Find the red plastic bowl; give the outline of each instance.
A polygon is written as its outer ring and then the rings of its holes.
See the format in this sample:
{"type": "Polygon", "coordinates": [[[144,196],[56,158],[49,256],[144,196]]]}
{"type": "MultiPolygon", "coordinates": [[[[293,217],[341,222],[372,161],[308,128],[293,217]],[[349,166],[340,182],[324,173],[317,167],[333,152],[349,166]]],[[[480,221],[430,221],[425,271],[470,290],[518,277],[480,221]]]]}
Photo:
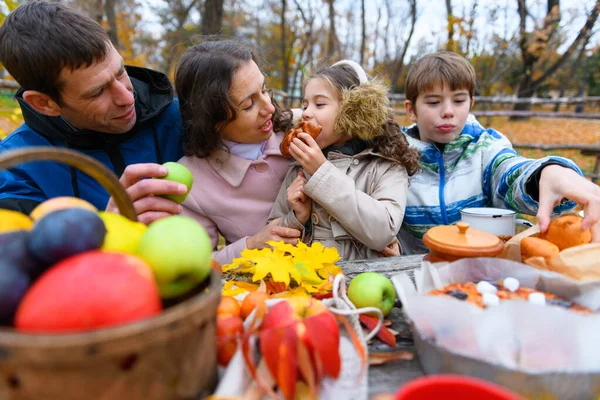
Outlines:
{"type": "Polygon", "coordinates": [[[492,383],[476,378],[458,375],[432,375],[415,379],[402,386],[396,393],[394,399],[397,400],[429,400],[450,399],[473,400],[524,400],[524,398],[517,395],[510,391],[492,383]]]}

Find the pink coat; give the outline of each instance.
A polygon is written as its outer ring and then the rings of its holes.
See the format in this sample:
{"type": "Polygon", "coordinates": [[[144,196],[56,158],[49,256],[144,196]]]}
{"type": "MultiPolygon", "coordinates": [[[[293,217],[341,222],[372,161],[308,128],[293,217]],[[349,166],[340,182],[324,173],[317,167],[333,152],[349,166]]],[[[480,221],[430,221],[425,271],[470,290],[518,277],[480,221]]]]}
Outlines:
{"type": "Polygon", "coordinates": [[[183,204],[183,214],[194,219],[203,225],[209,234],[214,248],[216,248],[219,233],[225,238],[227,245],[223,250],[213,252],[213,258],[221,264],[226,264],[239,255],[246,246],[246,238],[255,234],[266,224],[270,212],[291,161],[280,154],[279,145],[283,138],[284,133],[274,133],[267,141],[263,155],[254,161],[245,159],[219,151],[206,158],[184,156],[179,162],[188,167],[194,176],[194,183],[189,195],[183,204]]]}

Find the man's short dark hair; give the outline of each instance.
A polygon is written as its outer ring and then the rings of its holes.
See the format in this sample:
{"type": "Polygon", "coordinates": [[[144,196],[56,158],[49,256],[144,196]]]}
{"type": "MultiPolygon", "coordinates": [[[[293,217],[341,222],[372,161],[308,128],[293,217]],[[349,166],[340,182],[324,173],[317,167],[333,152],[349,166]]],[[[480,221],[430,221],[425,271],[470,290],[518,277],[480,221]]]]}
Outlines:
{"type": "Polygon", "coordinates": [[[62,68],[76,69],[89,66],[96,62],[104,60],[109,50],[110,40],[105,30],[93,20],[60,3],[43,1],[33,1],[20,6],[11,13],[0,27],[0,61],[6,69],[25,90],[34,90],[47,94],[56,102],[61,103],[61,91],[65,83],[58,80],[62,68]]]}

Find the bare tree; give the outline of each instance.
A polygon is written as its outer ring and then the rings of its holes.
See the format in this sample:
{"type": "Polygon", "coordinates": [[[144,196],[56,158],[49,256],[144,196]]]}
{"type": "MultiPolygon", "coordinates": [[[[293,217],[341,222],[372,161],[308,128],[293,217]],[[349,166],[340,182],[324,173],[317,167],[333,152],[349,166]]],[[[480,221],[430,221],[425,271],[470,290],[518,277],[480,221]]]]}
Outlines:
{"type": "Polygon", "coordinates": [[[183,46],[177,47],[186,41],[185,26],[188,22],[192,12],[198,5],[202,4],[201,0],[168,0],[165,8],[155,10],[159,16],[160,21],[163,27],[165,27],[163,58],[160,69],[166,73],[170,73],[174,61],[183,50],[183,46]]]}
{"type": "Polygon", "coordinates": [[[399,51],[397,51],[395,59],[392,63],[391,81],[392,91],[398,91],[399,87],[398,80],[402,73],[404,67],[404,63],[409,46],[414,33],[417,17],[417,0],[408,0],[409,5],[410,23],[409,33],[402,44],[398,43],[395,45],[399,51]]]}
{"type": "Polygon", "coordinates": [[[328,58],[333,58],[334,54],[336,53],[336,49],[337,37],[335,26],[335,0],[326,0],[328,4],[329,16],[329,28],[327,44],[327,54],[326,52],[328,58]]]}
{"type": "MultiPolygon", "coordinates": [[[[546,16],[542,27],[532,32],[527,32],[527,18],[530,14],[525,0],[517,0],[518,12],[520,21],[519,28],[519,44],[522,60],[522,78],[520,82],[517,97],[529,97],[572,56],[579,46],[586,47],[597,19],[600,12],[600,0],[596,0],[594,7],[589,13],[585,23],[574,40],[560,57],[541,72],[538,63],[552,36],[558,27],[560,20],[560,13],[559,0],[548,0],[546,16]]],[[[513,110],[529,110],[532,105],[528,103],[517,103],[513,110]]]]}
{"type": "Polygon", "coordinates": [[[110,38],[115,48],[119,49],[119,40],[116,21],[115,0],[106,0],[105,5],[105,13],[108,23],[108,27],[107,31],[110,38]]]}
{"type": "Polygon", "coordinates": [[[202,13],[202,34],[206,36],[207,35],[217,35],[221,32],[223,21],[223,0],[205,0],[205,1],[202,13]]]}
{"type": "Polygon", "coordinates": [[[281,40],[280,44],[281,48],[281,55],[283,63],[283,72],[282,79],[283,81],[282,90],[287,93],[289,88],[289,62],[288,51],[286,41],[286,22],[285,17],[287,6],[286,0],[282,0],[281,3],[280,28],[281,32],[281,40]]]}
{"type": "Polygon", "coordinates": [[[364,60],[366,45],[366,27],[365,6],[365,0],[361,0],[361,23],[362,33],[360,51],[360,62],[361,66],[364,66],[364,60]]]}
{"type": "Polygon", "coordinates": [[[456,51],[456,47],[454,41],[454,32],[455,18],[453,12],[452,4],[451,0],[445,0],[446,9],[447,17],[447,40],[446,49],[449,51],[456,51]]]}

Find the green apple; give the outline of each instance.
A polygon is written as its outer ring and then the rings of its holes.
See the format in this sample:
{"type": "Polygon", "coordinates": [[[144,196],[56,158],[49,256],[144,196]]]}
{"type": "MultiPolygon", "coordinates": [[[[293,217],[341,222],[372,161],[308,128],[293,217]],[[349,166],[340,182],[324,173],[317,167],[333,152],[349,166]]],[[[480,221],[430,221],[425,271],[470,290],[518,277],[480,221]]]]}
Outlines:
{"type": "Polygon", "coordinates": [[[151,267],[162,298],[173,298],[186,293],[205,280],[209,275],[211,270],[212,248],[211,240],[205,229],[197,222],[189,217],[181,216],[171,216],[152,223],[143,234],[138,245],[137,254],[147,262],[151,267]]]}
{"type": "Polygon", "coordinates": [[[358,275],[352,279],[348,288],[348,297],[357,308],[368,307],[375,307],[381,310],[384,316],[389,315],[396,299],[396,292],[393,283],[385,276],[376,272],[365,272],[358,275]]]}
{"type": "Polygon", "coordinates": [[[175,195],[168,194],[160,196],[169,199],[177,203],[182,203],[187,197],[192,187],[193,183],[193,176],[189,169],[183,165],[176,162],[167,162],[161,165],[166,167],[168,171],[167,176],[158,179],[163,179],[181,183],[187,186],[187,190],[185,194],[175,195]]]}

